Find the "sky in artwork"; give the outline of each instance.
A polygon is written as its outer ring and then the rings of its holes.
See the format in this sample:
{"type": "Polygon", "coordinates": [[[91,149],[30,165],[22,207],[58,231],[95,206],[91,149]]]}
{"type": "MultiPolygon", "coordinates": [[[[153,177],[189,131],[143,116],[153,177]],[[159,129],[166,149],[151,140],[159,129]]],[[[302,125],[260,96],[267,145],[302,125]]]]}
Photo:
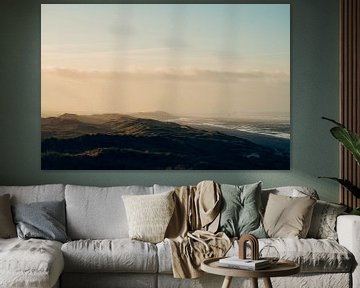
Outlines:
{"type": "Polygon", "coordinates": [[[124,113],[164,111],[178,115],[203,116],[239,117],[246,114],[289,115],[290,109],[290,4],[235,4],[231,5],[213,4],[157,4],[41,4],[41,85],[42,93],[41,107],[43,116],[58,115],[64,113],[93,114],[98,113],[124,113]]]}

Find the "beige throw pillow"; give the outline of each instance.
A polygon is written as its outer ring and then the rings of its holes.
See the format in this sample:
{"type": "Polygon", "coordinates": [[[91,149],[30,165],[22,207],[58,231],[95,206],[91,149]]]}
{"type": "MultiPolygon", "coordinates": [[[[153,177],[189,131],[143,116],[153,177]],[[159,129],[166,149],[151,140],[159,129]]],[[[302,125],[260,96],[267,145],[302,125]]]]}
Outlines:
{"type": "Polygon", "coordinates": [[[165,233],[169,222],[172,216],[174,210],[175,204],[173,196],[174,191],[152,195],[126,195],[122,196],[126,212],[129,229],[129,238],[154,243],[161,242],[164,238],[165,233]]]}
{"type": "Polygon", "coordinates": [[[298,237],[301,238],[306,238],[310,225],[312,214],[316,200],[310,197],[292,197],[270,194],[269,199],[267,204],[263,221],[264,227],[269,237],[288,238],[298,237]]]}
{"type": "Polygon", "coordinates": [[[10,196],[7,194],[0,196],[0,238],[12,238],[17,236],[16,231],[16,230],[11,211],[10,196]]]}

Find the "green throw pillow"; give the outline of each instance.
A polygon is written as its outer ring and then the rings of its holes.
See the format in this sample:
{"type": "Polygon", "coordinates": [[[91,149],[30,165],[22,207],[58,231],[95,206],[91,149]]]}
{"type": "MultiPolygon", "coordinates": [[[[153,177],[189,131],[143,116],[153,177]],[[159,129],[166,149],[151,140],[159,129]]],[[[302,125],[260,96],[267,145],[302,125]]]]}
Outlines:
{"type": "Polygon", "coordinates": [[[221,190],[223,199],[220,220],[219,231],[225,232],[230,237],[239,237],[244,234],[252,234],[258,238],[266,238],[266,234],[262,224],[260,213],[261,182],[240,186],[224,184],[221,185],[221,190]]]}

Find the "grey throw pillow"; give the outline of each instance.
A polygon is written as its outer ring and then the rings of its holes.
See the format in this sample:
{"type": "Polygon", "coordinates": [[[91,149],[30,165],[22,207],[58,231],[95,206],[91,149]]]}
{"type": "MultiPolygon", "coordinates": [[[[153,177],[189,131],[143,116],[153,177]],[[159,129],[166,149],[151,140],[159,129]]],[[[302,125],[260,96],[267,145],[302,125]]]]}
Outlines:
{"type": "Polygon", "coordinates": [[[241,235],[250,233],[259,238],[265,238],[266,234],[262,224],[260,213],[260,204],[261,182],[240,186],[224,184],[221,185],[222,198],[222,207],[220,217],[219,231],[225,232],[230,237],[240,237],[241,235]]]}
{"type": "Polygon", "coordinates": [[[4,195],[0,196],[0,238],[9,238],[16,237],[16,231],[12,216],[11,211],[10,197],[8,193],[4,195]]]}
{"type": "Polygon", "coordinates": [[[310,228],[308,234],[308,238],[323,239],[328,239],[337,240],[336,221],[337,217],[345,212],[347,208],[346,206],[327,202],[318,200],[315,205],[312,217],[310,228]]]}
{"type": "Polygon", "coordinates": [[[65,201],[50,201],[48,202],[36,202],[28,204],[17,204],[13,206],[13,213],[19,239],[20,238],[25,239],[36,238],[59,241],[64,243],[70,240],[65,231],[65,201]]]}

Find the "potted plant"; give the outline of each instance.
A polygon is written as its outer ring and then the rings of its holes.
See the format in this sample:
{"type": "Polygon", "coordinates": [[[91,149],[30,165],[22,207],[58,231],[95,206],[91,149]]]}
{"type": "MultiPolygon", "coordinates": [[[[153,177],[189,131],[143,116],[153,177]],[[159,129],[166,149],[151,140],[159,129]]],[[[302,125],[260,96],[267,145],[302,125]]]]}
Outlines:
{"type": "MultiPolygon", "coordinates": [[[[334,138],[335,138],[343,144],[346,149],[350,151],[358,165],[360,165],[360,136],[356,133],[348,129],[342,124],[332,119],[325,117],[321,118],[336,124],[336,126],[330,129],[330,131],[334,138]]],[[[347,179],[343,179],[334,177],[318,177],[321,178],[325,178],[333,180],[338,182],[353,194],[356,198],[360,198],[360,188],[355,185],[347,179]]],[[[351,214],[360,215],[360,206],[352,210],[351,214]]]]}

